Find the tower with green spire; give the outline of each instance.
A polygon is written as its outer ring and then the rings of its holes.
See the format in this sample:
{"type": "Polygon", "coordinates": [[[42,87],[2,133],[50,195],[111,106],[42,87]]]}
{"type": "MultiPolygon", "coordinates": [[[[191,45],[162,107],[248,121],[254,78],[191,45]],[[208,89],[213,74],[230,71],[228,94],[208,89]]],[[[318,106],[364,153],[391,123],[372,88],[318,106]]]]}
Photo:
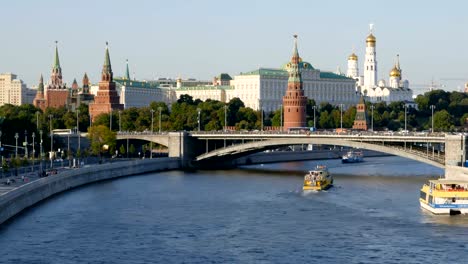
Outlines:
{"type": "Polygon", "coordinates": [[[99,83],[99,89],[96,96],[94,98],[94,102],[89,104],[89,112],[93,121],[96,117],[101,114],[108,114],[114,111],[123,110],[123,104],[120,104],[120,97],[116,89],[116,84],[113,80],[113,75],[110,58],[108,44],[106,41],[106,45],[104,63],[101,76],[101,80],[99,83]]]}
{"type": "Polygon", "coordinates": [[[62,70],[60,64],[58,49],[58,41],[55,41],[55,54],[51,74],[50,84],[51,88],[60,89],[60,88],[64,88],[66,87],[62,87],[63,83],[62,78],[62,70]]]}
{"type": "Polygon", "coordinates": [[[352,128],[358,130],[368,130],[369,128],[368,121],[368,117],[366,109],[366,105],[364,99],[365,98],[361,95],[359,102],[356,107],[356,113],[354,122],[352,128]]]}
{"type": "Polygon", "coordinates": [[[126,61],[126,70],[124,78],[126,80],[130,80],[130,75],[129,71],[128,58],[126,61]]]}
{"type": "Polygon", "coordinates": [[[294,35],[294,40],[293,53],[290,62],[286,66],[288,73],[288,84],[285,96],[283,97],[284,125],[284,131],[291,127],[306,127],[306,110],[307,98],[304,94],[302,77],[301,72],[303,65],[301,58],[300,58],[297,46],[297,35],[294,35]]]}
{"type": "Polygon", "coordinates": [[[42,73],[40,77],[40,78],[36,95],[33,101],[33,105],[38,108],[42,109],[44,112],[46,108],[46,101],[44,98],[44,85],[42,73]]]}

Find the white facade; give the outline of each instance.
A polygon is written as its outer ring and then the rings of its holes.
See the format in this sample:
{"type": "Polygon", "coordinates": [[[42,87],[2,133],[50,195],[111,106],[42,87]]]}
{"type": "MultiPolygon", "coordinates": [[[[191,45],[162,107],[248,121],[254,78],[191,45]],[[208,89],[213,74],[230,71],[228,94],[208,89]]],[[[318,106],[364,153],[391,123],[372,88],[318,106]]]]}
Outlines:
{"type": "MultiPolygon", "coordinates": [[[[390,73],[388,84],[388,86],[384,80],[380,80],[377,84],[377,77],[378,71],[376,53],[376,38],[371,32],[366,39],[366,50],[364,66],[364,76],[357,77],[356,85],[362,94],[367,97],[367,100],[373,103],[380,102],[386,102],[388,103],[396,101],[412,101],[413,92],[409,87],[409,80],[402,80],[402,72],[398,59],[390,73]]],[[[350,77],[352,73],[356,72],[355,68],[357,63],[357,57],[356,60],[356,65],[350,58],[357,55],[352,54],[348,58],[348,74],[350,77]]]]}
{"type": "Polygon", "coordinates": [[[230,86],[220,86],[206,85],[204,86],[181,87],[175,89],[171,89],[175,97],[175,101],[180,98],[181,95],[187,94],[193,97],[194,100],[199,99],[205,101],[209,99],[224,102],[228,102],[231,98],[227,99],[227,90],[231,90],[234,88],[230,86]]]}
{"type": "Polygon", "coordinates": [[[17,75],[10,73],[4,73],[0,75],[0,105],[9,104],[16,105],[18,106],[24,104],[32,103],[32,99],[33,99],[35,95],[34,90],[28,89],[21,79],[17,79],[17,75]]]}

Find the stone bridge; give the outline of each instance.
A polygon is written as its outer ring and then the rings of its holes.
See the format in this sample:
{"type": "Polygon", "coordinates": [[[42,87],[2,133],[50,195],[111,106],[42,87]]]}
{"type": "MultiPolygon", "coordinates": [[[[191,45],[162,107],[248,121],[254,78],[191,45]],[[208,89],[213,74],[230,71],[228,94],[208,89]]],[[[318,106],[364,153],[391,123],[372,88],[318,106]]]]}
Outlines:
{"type": "Polygon", "coordinates": [[[153,142],[168,147],[170,157],[181,157],[185,167],[213,167],[213,165],[226,166],[232,164],[233,160],[246,155],[271,149],[277,149],[285,146],[298,145],[332,145],[373,150],[419,161],[441,168],[454,167],[462,167],[466,159],[467,149],[467,141],[465,135],[450,135],[442,133],[432,134],[416,134],[394,135],[367,132],[350,134],[334,133],[320,133],[316,132],[308,133],[262,132],[180,132],[158,133],[133,133],[119,133],[116,139],[121,140],[135,139],[153,142]]]}

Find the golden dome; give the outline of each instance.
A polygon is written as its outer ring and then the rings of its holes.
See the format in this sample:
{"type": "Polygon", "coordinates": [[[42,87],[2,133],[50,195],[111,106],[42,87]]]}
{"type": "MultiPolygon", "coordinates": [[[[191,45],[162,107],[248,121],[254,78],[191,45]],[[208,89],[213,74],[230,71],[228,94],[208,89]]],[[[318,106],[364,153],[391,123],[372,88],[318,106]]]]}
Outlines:
{"type": "Polygon", "coordinates": [[[366,40],[366,42],[374,42],[375,44],[376,40],[375,36],[371,33],[372,34],[369,34],[366,40]]]}
{"type": "Polygon", "coordinates": [[[395,66],[394,66],[390,73],[390,77],[401,77],[401,73],[399,69],[395,66]]]}
{"type": "Polygon", "coordinates": [[[355,53],[351,53],[353,54],[349,55],[348,60],[353,60],[357,61],[358,59],[357,55],[355,53]]]}

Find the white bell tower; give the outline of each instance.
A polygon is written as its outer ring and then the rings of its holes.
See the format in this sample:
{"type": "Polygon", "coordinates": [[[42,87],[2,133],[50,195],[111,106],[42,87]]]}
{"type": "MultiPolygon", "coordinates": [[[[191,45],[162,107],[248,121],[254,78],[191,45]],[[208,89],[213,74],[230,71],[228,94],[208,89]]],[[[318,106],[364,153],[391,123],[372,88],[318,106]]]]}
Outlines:
{"type": "Polygon", "coordinates": [[[376,49],[376,39],[372,33],[373,33],[373,24],[370,24],[370,34],[367,36],[366,41],[366,50],[364,66],[364,85],[365,89],[371,88],[376,86],[377,80],[377,72],[376,49]]]}

